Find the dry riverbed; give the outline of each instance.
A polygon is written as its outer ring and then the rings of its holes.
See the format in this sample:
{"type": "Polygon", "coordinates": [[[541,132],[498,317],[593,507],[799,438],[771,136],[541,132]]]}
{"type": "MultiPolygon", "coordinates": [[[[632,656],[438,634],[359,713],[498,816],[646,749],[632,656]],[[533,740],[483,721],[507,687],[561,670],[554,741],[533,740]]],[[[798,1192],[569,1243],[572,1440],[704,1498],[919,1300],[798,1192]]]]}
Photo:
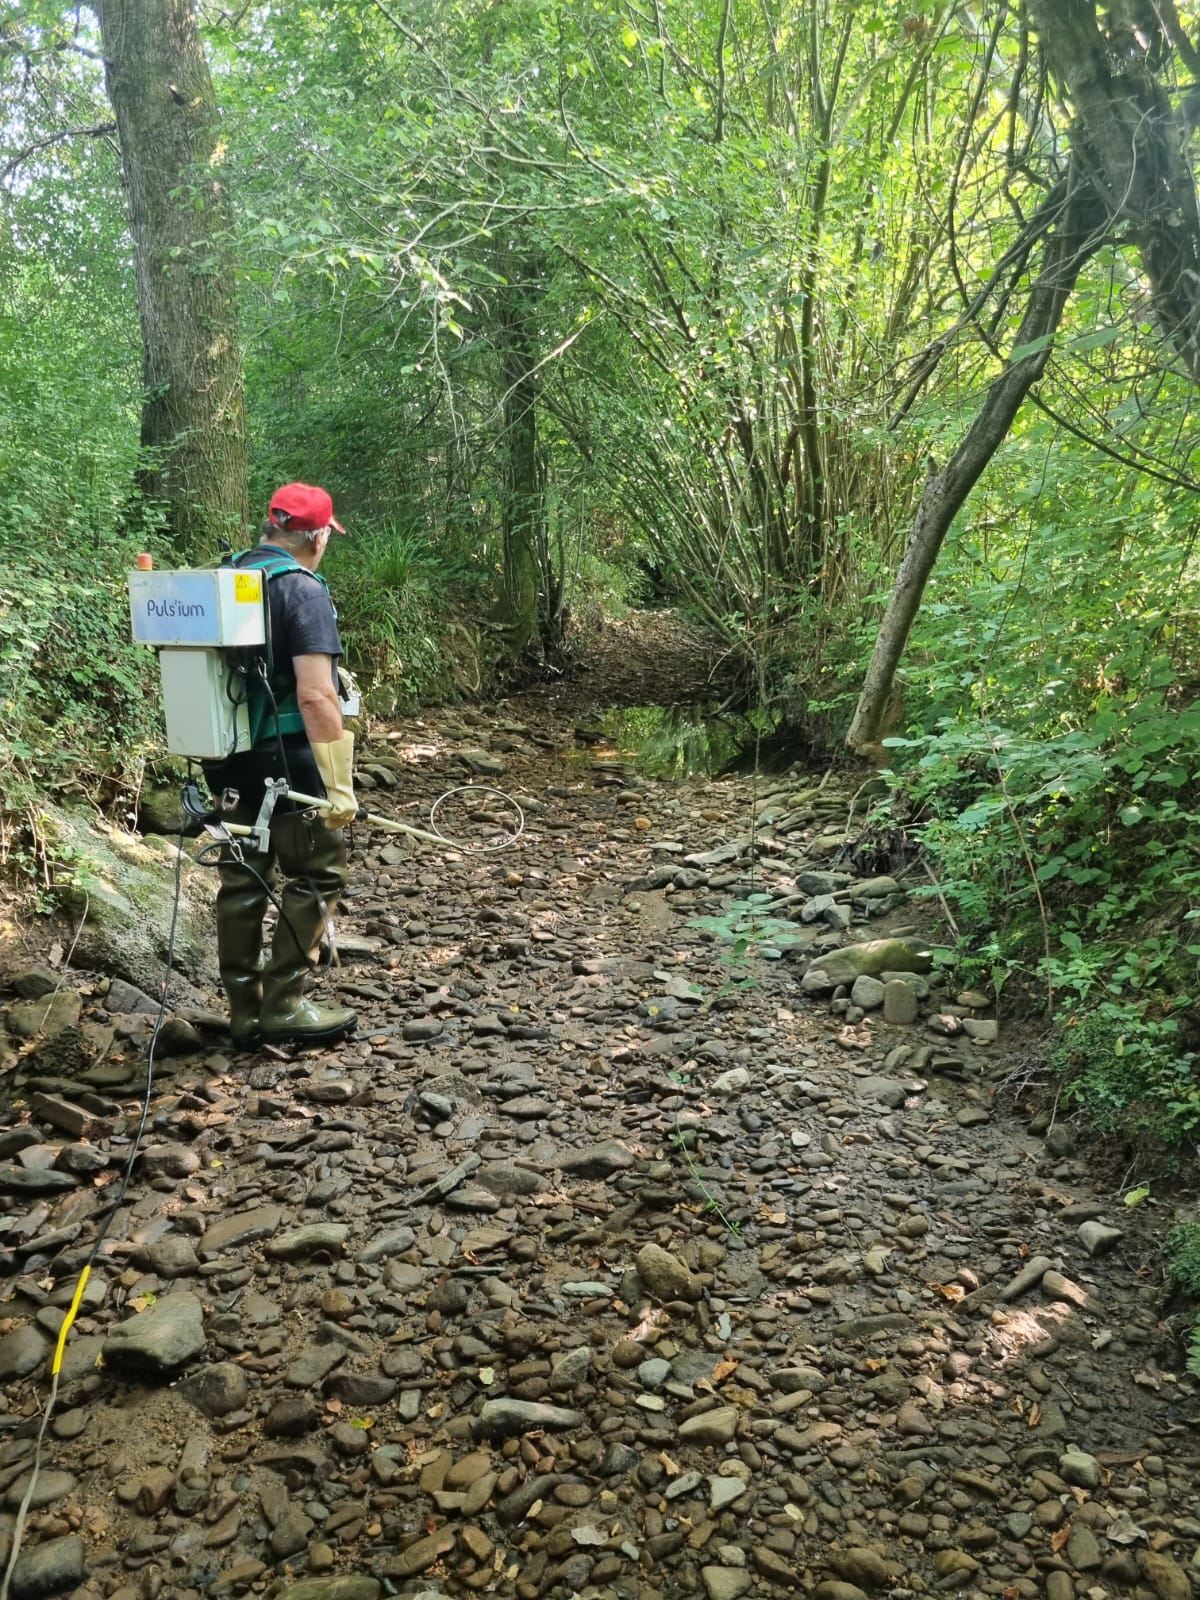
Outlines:
{"type": "MultiPolygon", "coordinates": [[[[921,968],[936,904],[837,853],[854,787],[819,776],[645,782],[626,752],[605,748],[578,690],[565,685],[482,712],[440,712],[379,733],[361,753],[372,807],[421,825],[438,794],[461,782],[499,785],[526,807],[525,833],[508,852],[442,852],[358,827],[341,963],[318,983],[360,1009],[358,1036],[328,1053],[232,1056],[205,1007],[187,1006],[155,1086],[145,1147],[72,1331],[12,1598],[278,1595],[297,1600],[370,1600],[389,1594],[657,1597],[989,1595],[1011,1600],[1129,1595],[1188,1600],[1200,1570],[1195,1383],[1167,1367],[1152,1216],[1101,1190],[1069,1127],[1032,1132],[1002,1091],[1021,1058],[987,1001],[921,968]],[[753,926],[742,954],[714,928],[750,893],[769,895],[778,927],[753,926]],[[835,987],[832,950],[886,937],[894,943],[835,987]]],[[[11,952],[9,1106],[0,1133],[0,1245],[8,1279],[0,1336],[0,1555],[27,1484],[53,1342],[136,1123],[146,997],[105,973],[55,970],[11,952]],[[88,1065],[86,1039],[104,1036],[104,1059],[88,1065]]],[[[459,806],[460,833],[491,826],[459,806]]]]}

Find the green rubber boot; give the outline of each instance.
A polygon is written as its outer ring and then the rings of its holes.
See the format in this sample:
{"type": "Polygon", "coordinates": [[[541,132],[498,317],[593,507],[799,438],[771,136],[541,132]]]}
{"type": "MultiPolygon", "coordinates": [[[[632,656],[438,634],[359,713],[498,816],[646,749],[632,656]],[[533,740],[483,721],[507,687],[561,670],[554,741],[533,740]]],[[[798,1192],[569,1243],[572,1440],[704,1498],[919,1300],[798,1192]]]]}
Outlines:
{"type": "Polygon", "coordinates": [[[271,956],[262,978],[261,1037],[265,1044],[317,1044],[331,1042],[354,1030],[358,1015],[348,1008],[320,1005],[303,997],[305,982],[317,964],[321,937],[347,877],[345,842],[340,832],[289,814],[278,819],[271,832],[280,867],[288,880],[281,896],[281,912],[272,943],[271,956]]]}
{"type": "MultiPolygon", "coordinates": [[[[261,1042],[260,1015],[262,1000],[262,923],[268,899],[266,888],[236,863],[220,867],[221,880],[216,899],[216,923],[220,979],[229,1003],[231,1040],[236,1051],[257,1050],[261,1042]]],[[[264,858],[262,865],[264,876],[268,865],[264,858]]]]}

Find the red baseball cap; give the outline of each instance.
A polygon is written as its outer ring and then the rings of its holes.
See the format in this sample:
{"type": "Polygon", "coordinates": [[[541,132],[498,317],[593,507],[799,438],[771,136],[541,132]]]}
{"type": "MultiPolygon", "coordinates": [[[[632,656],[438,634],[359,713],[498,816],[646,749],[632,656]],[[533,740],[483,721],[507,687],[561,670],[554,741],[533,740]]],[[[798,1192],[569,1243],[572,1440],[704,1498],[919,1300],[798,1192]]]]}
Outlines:
{"type": "Polygon", "coordinates": [[[296,481],[278,489],[270,500],[269,513],[273,521],[276,511],[284,513],[289,528],[299,531],[314,531],[330,527],[342,534],[346,531],[333,515],[333,501],[325,489],[296,481]]]}

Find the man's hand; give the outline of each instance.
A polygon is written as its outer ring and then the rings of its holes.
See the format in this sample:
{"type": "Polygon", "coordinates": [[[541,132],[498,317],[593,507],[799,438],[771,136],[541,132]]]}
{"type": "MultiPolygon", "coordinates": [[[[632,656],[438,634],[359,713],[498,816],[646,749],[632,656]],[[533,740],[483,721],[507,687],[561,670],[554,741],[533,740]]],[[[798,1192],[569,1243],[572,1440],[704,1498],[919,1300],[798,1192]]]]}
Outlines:
{"type": "Polygon", "coordinates": [[[352,765],[354,738],[353,733],[344,733],[338,740],[322,743],[309,742],[330,804],[322,813],[326,826],[333,829],[343,828],[353,821],[358,808],[352,785],[352,765]]]}

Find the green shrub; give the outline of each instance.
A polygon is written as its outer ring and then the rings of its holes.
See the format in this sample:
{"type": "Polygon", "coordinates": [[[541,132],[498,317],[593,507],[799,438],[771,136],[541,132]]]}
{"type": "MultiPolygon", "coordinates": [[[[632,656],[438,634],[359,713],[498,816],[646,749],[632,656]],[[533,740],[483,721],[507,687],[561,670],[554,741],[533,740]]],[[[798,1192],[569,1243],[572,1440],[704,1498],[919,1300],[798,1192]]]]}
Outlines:
{"type": "MultiPolygon", "coordinates": [[[[1193,1302],[1200,1301],[1200,1219],[1193,1218],[1176,1225],[1169,1233],[1166,1242],[1166,1279],[1167,1287],[1188,1297],[1193,1302]]],[[[1188,1348],[1187,1369],[1192,1375],[1200,1377],[1200,1319],[1192,1324],[1188,1348]]]]}
{"type": "Polygon", "coordinates": [[[34,802],[41,791],[74,787],[98,796],[105,785],[129,777],[161,736],[153,653],[131,643],[125,576],[133,558],[110,555],[105,567],[78,557],[69,562],[53,553],[25,551],[18,561],[0,545],[0,726],[0,770],[6,810],[34,802]]]}
{"type": "Polygon", "coordinates": [[[1156,1015],[1158,999],[1143,1003],[1105,999],[1086,1011],[1061,1011],[1056,1015],[1050,1050],[1050,1064],[1062,1088],[1062,1103],[1083,1109],[1097,1129],[1176,1143],[1192,1137],[1200,1123],[1200,1087],[1195,1080],[1192,1053],[1184,1049],[1178,1019],[1156,1015]]]}
{"type": "Polygon", "coordinates": [[[1200,813],[1193,775],[1200,769],[1200,707],[1177,705],[1169,662],[1149,661],[1136,688],[1100,696],[1080,725],[1028,733],[965,716],[944,719],[937,733],[884,741],[910,762],[906,771],[890,774],[896,807],[904,809],[937,874],[940,891],[954,900],[970,944],[988,948],[996,975],[1019,970],[1042,985],[1058,1022],[1052,1062],[1067,1097],[1102,1127],[1179,1143],[1200,1127],[1200,1090],[1193,1081],[1193,1000],[1200,978],[1192,921],[1200,915],[1200,865],[1194,851],[1200,813]]]}
{"type": "Polygon", "coordinates": [[[453,694],[457,686],[452,639],[466,630],[455,621],[455,610],[479,584],[479,576],[445,561],[428,542],[405,526],[393,524],[355,531],[353,537],[336,541],[325,569],[336,604],[349,667],[361,681],[367,706],[380,715],[393,715],[453,694]]]}

